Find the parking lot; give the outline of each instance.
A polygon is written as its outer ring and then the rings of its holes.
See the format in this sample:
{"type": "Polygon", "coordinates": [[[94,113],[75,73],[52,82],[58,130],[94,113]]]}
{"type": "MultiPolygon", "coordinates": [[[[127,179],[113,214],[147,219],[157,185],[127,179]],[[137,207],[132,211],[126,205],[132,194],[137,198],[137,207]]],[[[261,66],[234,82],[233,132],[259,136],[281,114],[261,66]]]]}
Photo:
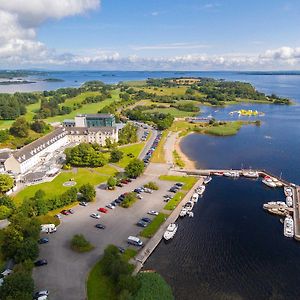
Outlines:
{"type": "Polygon", "coordinates": [[[48,259],[48,265],[33,269],[34,277],[37,290],[42,289],[48,289],[50,293],[49,299],[80,300],[85,299],[85,281],[90,270],[97,261],[105,248],[109,244],[114,244],[125,248],[128,247],[127,240],[128,236],[132,235],[136,236],[143,229],[135,224],[143,217],[153,218],[154,217],[146,214],[150,210],[160,211],[164,207],[165,203],[163,197],[174,183],[158,180],[156,176],[148,175],[144,175],[123,186],[113,191],[110,191],[98,188],[96,200],[94,203],[90,203],[87,207],[79,206],[75,206],[73,215],[62,216],[61,223],[56,233],[48,235],[43,233],[42,237],[46,235],[50,239],[49,243],[40,246],[40,259],[48,259]],[[153,191],[153,194],[142,193],[143,199],[139,200],[131,207],[126,209],[118,206],[114,210],[109,209],[107,214],[99,212],[101,219],[94,219],[90,217],[90,213],[97,213],[98,207],[103,207],[118,197],[122,193],[129,192],[149,182],[154,180],[160,187],[158,191],[153,191]],[[88,253],[81,254],[73,252],[70,248],[69,243],[74,234],[82,234],[95,246],[94,250],[88,253]],[[96,223],[103,223],[106,227],[104,230],[95,228],[96,223]]]}

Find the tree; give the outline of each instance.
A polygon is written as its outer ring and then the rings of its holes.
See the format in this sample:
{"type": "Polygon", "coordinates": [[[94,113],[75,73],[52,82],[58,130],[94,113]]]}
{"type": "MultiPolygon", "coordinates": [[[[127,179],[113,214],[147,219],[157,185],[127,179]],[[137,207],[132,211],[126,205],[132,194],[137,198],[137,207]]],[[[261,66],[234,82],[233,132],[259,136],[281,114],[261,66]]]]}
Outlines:
{"type": "Polygon", "coordinates": [[[77,252],[81,252],[79,253],[91,251],[95,247],[84,237],[85,236],[81,234],[77,234],[75,235],[74,235],[71,241],[71,249],[77,252]]]}
{"type": "Polygon", "coordinates": [[[145,167],[143,161],[142,161],[139,159],[134,159],[126,166],[125,171],[127,175],[128,176],[134,178],[140,176],[143,172],[145,167]]]}
{"type": "Polygon", "coordinates": [[[89,183],[82,185],[79,190],[79,191],[82,195],[83,198],[88,202],[93,201],[96,195],[96,192],[94,186],[89,183]]]}
{"type": "Polygon", "coordinates": [[[120,161],[123,157],[124,153],[121,151],[117,149],[113,149],[111,152],[110,162],[111,162],[115,163],[120,161]]]}
{"type": "Polygon", "coordinates": [[[29,273],[25,272],[14,272],[5,279],[3,284],[1,288],[0,289],[0,298],[3,300],[30,300],[32,299],[32,295],[34,291],[34,282],[32,278],[29,273]]]}
{"type": "Polygon", "coordinates": [[[42,120],[35,120],[31,125],[31,129],[38,133],[43,133],[48,129],[48,125],[42,120]]]}
{"type": "Polygon", "coordinates": [[[11,176],[4,174],[0,174],[0,194],[2,194],[12,189],[14,185],[14,180],[11,176]]]}
{"type": "Polygon", "coordinates": [[[17,118],[15,122],[14,122],[10,128],[10,133],[15,136],[18,137],[28,137],[29,133],[29,124],[24,117],[21,117],[17,118]]]}
{"type": "Polygon", "coordinates": [[[128,123],[120,130],[119,131],[119,139],[118,143],[121,145],[127,144],[129,143],[133,143],[137,142],[138,138],[137,133],[137,126],[136,126],[132,123],[128,123]]]}
{"type": "Polygon", "coordinates": [[[11,215],[12,211],[12,209],[4,205],[0,205],[0,220],[1,220],[5,219],[11,215]]]}
{"type": "Polygon", "coordinates": [[[108,178],[107,183],[107,187],[113,189],[114,189],[117,183],[117,179],[114,177],[112,176],[108,178]]]}

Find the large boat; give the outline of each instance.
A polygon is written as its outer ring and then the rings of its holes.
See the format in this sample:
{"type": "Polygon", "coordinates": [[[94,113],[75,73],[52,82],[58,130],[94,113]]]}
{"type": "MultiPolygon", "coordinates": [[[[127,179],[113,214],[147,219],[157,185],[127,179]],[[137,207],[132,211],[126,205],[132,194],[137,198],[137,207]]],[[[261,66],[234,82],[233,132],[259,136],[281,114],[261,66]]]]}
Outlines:
{"type": "Polygon", "coordinates": [[[268,208],[267,210],[269,213],[281,216],[286,216],[287,212],[282,208],[268,208]]]}
{"type": "Polygon", "coordinates": [[[259,177],[259,173],[257,171],[253,171],[252,170],[248,171],[243,171],[242,174],[244,177],[253,178],[257,178],[259,177]]]}
{"type": "Polygon", "coordinates": [[[240,172],[238,171],[227,171],[229,172],[224,172],[223,176],[224,174],[224,176],[236,178],[240,176],[240,172]]]}
{"type": "Polygon", "coordinates": [[[293,196],[293,192],[291,187],[287,186],[284,187],[284,192],[285,196],[293,196]]]}
{"type": "Polygon", "coordinates": [[[282,187],[283,186],[282,182],[277,179],[278,178],[272,177],[271,176],[271,180],[275,183],[277,187],[282,187]]]}
{"type": "Polygon", "coordinates": [[[182,217],[186,216],[186,215],[188,211],[184,206],[180,212],[179,216],[182,217]]]}
{"type": "Polygon", "coordinates": [[[190,201],[189,201],[185,204],[184,208],[188,209],[186,210],[188,211],[192,211],[194,204],[194,202],[190,201]]]}
{"type": "Polygon", "coordinates": [[[292,207],[293,205],[293,198],[291,196],[287,196],[286,198],[286,202],[287,206],[292,207]]]}
{"type": "Polygon", "coordinates": [[[224,173],[222,172],[214,172],[213,175],[218,176],[223,176],[224,173]]]}
{"type": "Polygon", "coordinates": [[[199,194],[198,193],[194,193],[191,198],[191,202],[192,201],[195,203],[197,203],[199,196],[199,194]]]}
{"type": "Polygon", "coordinates": [[[206,188],[204,185],[203,185],[199,186],[199,187],[195,189],[195,193],[196,193],[201,196],[202,196],[206,188]]]}
{"type": "Polygon", "coordinates": [[[276,186],[276,184],[269,178],[264,178],[262,181],[264,184],[270,187],[275,188],[276,186]]]}
{"type": "Polygon", "coordinates": [[[204,179],[203,183],[206,184],[208,184],[212,179],[212,177],[210,176],[206,176],[204,179]]]}
{"type": "Polygon", "coordinates": [[[294,222],[292,217],[291,216],[287,216],[284,220],[284,235],[287,237],[293,237],[294,235],[294,222]]]}
{"type": "Polygon", "coordinates": [[[174,223],[171,223],[167,228],[167,229],[164,234],[163,237],[165,240],[169,240],[173,238],[178,228],[178,225],[174,223]]]}

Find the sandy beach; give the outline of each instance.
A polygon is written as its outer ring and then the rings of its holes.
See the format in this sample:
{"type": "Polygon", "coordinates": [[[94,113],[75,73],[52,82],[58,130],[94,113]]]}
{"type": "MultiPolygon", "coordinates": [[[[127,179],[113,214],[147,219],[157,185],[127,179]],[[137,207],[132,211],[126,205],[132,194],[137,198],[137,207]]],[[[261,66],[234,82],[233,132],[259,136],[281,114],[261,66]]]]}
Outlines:
{"type": "MultiPolygon", "coordinates": [[[[185,154],[184,154],[182,150],[181,151],[180,143],[183,137],[180,137],[178,135],[174,145],[175,149],[183,161],[185,165],[184,169],[196,169],[196,162],[192,160],[185,154]]],[[[189,133],[190,134],[193,132],[189,133]]]]}

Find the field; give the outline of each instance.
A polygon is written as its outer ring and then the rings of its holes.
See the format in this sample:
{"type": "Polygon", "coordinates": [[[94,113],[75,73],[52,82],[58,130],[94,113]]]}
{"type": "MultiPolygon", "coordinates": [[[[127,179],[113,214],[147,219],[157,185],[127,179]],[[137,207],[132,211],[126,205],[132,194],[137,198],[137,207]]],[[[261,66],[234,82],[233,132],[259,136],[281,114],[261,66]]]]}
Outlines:
{"type": "Polygon", "coordinates": [[[168,96],[175,95],[184,95],[187,89],[187,87],[179,86],[177,87],[146,87],[142,88],[145,92],[150,93],[154,93],[161,96],[162,95],[170,95],[168,96]]]}
{"type": "Polygon", "coordinates": [[[140,236],[148,238],[151,238],[156,232],[160,227],[162,223],[164,223],[166,219],[168,216],[167,214],[159,213],[152,221],[147,227],[140,232],[140,236]]]}
{"type": "Polygon", "coordinates": [[[117,165],[123,168],[127,166],[130,161],[135,158],[137,158],[143,149],[145,145],[145,142],[140,142],[142,143],[138,143],[127,146],[122,146],[117,149],[121,150],[124,154],[123,158],[115,165],[117,165]]]}
{"type": "Polygon", "coordinates": [[[183,111],[173,107],[168,107],[164,108],[156,108],[144,111],[150,113],[154,113],[158,112],[161,113],[170,114],[176,118],[190,117],[193,116],[200,114],[197,112],[193,112],[183,111]]]}
{"type": "Polygon", "coordinates": [[[53,181],[39,184],[26,187],[15,196],[14,198],[16,205],[20,205],[24,198],[34,196],[35,192],[40,189],[44,191],[48,195],[52,197],[57,196],[61,194],[66,191],[70,187],[64,187],[63,183],[72,179],[77,183],[75,187],[79,187],[86,182],[93,184],[91,185],[96,185],[106,181],[109,176],[113,175],[116,171],[113,167],[105,166],[101,168],[90,169],[82,168],[74,169],[71,171],[65,171],[59,174],[53,181]]]}

